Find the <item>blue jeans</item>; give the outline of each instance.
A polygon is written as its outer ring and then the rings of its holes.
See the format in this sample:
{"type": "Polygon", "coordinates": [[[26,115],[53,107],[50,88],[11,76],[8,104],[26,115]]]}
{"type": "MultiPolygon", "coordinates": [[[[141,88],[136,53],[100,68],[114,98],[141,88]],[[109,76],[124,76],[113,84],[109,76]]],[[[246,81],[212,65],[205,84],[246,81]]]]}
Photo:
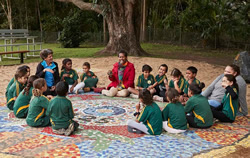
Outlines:
{"type": "Polygon", "coordinates": [[[215,100],[208,100],[210,106],[212,106],[216,108],[221,105],[221,103],[215,100]]]}

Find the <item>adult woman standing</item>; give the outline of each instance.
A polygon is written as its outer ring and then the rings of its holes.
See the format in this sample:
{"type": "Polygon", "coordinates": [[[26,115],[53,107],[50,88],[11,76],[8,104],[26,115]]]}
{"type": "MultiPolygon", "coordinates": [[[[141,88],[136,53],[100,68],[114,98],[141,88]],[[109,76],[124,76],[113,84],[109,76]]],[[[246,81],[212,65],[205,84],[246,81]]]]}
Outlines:
{"type": "Polygon", "coordinates": [[[53,61],[53,51],[50,49],[43,49],[40,53],[40,57],[44,60],[40,62],[37,67],[36,74],[38,77],[43,78],[46,80],[47,88],[48,86],[47,91],[46,91],[42,94],[47,95],[51,95],[55,96],[56,94],[55,90],[55,86],[60,80],[59,74],[58,65],[57,63],[53,61]]]}
{"type": "Polygon", "coordinates": [[[225,74],[230,74],[236,77],[236,80],[239,87],[239,104],[241,109],[241,113],[244,115],[248,115],[248,111],[246,99],[246,83],[244,79],[240,76],[240,70],[238,66],[232,64],[225,67],[224,74],[222,74],[215,79],[208,87],[203,93],[202,91],[202,95],[208,98],[209,103],[211,106],[216,108],[217,107],[221,105],[221,102],[225,93],[225,89],[221,86],[222,78],[223,78],[225,74]]]}
{"type": "Polygon", "coordinates": [[[129,92],[127,89],[130,87],[134,88],[135,69],[133,64],[128,61],[127,58],[127,53],[125,50],[121,50],[118,54],[119,62],[118,62],[113,65],[113,69],[108,71],[108,76],[111,82],[108,86],[107,89],[109,90],[103,90],[102,93],[103,95],[112,96],[121,96],[125,97],[128,96],[129,92]]]}

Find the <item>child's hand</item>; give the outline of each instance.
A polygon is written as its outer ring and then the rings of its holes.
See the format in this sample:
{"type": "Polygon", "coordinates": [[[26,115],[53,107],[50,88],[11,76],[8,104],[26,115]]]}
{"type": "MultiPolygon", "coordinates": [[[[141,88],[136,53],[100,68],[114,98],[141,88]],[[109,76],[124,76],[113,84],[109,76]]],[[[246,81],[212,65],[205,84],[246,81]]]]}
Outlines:
{"type": "Polygon", "coordinates": [[[86,78],[88,77],[84,77],[84,80],[88,79],[86,78]]]}
{"type": "Polygon", "coordinates": [[[148,88],[148,90],[154,89],[153,88],[153,86],[151,84],[148,88]]]}
{"type": "Polygon", "coordinates": [[[53,86],[52,86],[50,90],[51,91],[55,91],[55,88],[57,87],[53,86]]]}
{"type": "Polygon", "coordinates": [[[174,80],[174,84],[177,85],[178,85],[179,80],[174,80]]]}
{"type": "Polygon", "coordinates": [[[110,77],[112,77],[112,71],[110,69],[107,73],[109,76],[110,77]]]}
{"type": "Polygon", "coordinates": [[[136,104],[136,112],[139,112],[140,108],[140,103],[136,104]]]}
{"type": "Polygon", "coordinates": [[[74,89],[74,87],[73,85],[70,89],[71,94],[72,93],[74,89]]]}
{"type": "Polygon", "coordinates": [[[91,77],[94,78],[96,78],[96,76],[91,77]]]}
{"type": "Polygon", "coordinates": [[[47,98],[51,100],[53,97],[52,95],[48,95],[47,98]]]}
{"type": "Polygon", "coordinates": [[[17,98],[18,97],[14,97],[13,100],[16,100],[17,98]]]}

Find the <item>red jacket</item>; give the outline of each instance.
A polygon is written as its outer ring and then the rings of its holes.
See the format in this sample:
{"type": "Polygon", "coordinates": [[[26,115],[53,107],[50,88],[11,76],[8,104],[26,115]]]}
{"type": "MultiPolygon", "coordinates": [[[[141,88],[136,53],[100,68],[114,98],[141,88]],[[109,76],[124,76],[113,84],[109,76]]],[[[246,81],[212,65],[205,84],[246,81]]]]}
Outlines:
{"type": "MultiPolygon", "coordinates": [[[[126,89],[129,87],[135,88],[134,87],[135,70],[135,69],[133,64],[129,62],[128,63],[124,71],[123,78],[123,83],[126,89]]],[[[109,77],[110,81],[113,81],[108,85],[107,89],[110,89],[112,87],[117,87],[119,83],[118,72],[118,62],[113,65],[112,73],[112,77],[109,77]]]]}

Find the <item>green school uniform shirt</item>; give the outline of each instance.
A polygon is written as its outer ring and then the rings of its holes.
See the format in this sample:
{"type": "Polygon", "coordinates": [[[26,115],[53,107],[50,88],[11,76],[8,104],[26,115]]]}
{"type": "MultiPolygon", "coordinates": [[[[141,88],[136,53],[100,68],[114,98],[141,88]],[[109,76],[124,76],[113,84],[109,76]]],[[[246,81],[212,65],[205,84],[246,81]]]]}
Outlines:
{"type": "Polygon", "coordinates": [[[16,117],[19,118],[25,118],[27,116],[29,107],[30,99],[31,101],[33,87],[30,87],[28,95],[24,94],[23,95],[24,90],[21,91],[14,104],[13,110],[16,117]]]}
{"type": "Polygon", "coordinates": [[[64,96],[57,96],[51,100],[49,104],[49,106],[47,112],[46,112],[49,117],[50,115],[50,121],[53,129],[57,130],[62,128],[67,129],[70,124],[71,122],[72,124],[72,120],[74,116],[74,114],[73,109],[71,101],[64,96]]]}
{"type": "Polygon", "coordinates": [[[85,73],[82,74],[80,78],[82,83],[84,80],[85,86],[83,87],[88,87],[93,88],[91,87],[96,87],[97,81],[98,83],[98,78],[96,77],[97,78],[93,78],[91,77],[96,76],[92,71],[88,71],[90,72],[90,75],[88,75],[85,73]],[[87,78],[85,81],[84,78],[87,77],[87,78]]]}
{"type": "Polygon", "coordinates": [[[78,76],[77,72],[73,69],[72,69],[68,72],[67,73],[65,69],[63,69],[60,74],[60,78],[62,79],[63,75],[66,74],[70,74],[70,77],[64,77],[64,81],[68,83],[69,85],[73,85],[78,78],[78,76]]]}
{"type": "MultiPolygon", "coordinates": [[[[188,94],[188,90],[189,86],[188,79],[185,83],[184,93],[187,94],[188,94]]],[[[200,84],[200,81],[197,79],[195,77],[192,83],[200,84]]]]}
{"type": "MultiPolygon", "coordinates": [[[[184,77],[181,77],[179,81],[178,80],[178,85],[181,90],[182,91],[183,91],[185,87],[185,83],[186,81],[184,77]]],[[[172,79],[169,83],[169,87],[171,88],[175,88],[174,83],[174,82],[172,79]]]]}
{"type": "Polygon", "coordinates": [[[29,126],[38,127],[43,125],[44,123],[44,118],[46,115],[46,109],[47,109],[49,104],[49,100],[46,96],[42,95],[43,96],[37,97],[32,98],[30,104],[26,121],[29,126]]]}
{"type": "Polygon", "coordinates": [[[160,77],[159,74],[155,77],[157,83],[159,83],[157,84],[163,87],[165,87],[165,85],[164,80],[167,79],[166,75],[164,75],[160,77]]]}
{"type": "Polygon", "coordinates": [[[147,88],[151,85],[153,85],[156,81],[153,75],[150,74],[147,79],[145,79],[143,74],[139,76],[137,82],[136,86],[138,87],[147,88]]]}
{"type": "Polygon", "coordinates": [[[146,105],[142,110],[138,118],[136,119],[140,122],[144,122],[142,123],[148,128],[148,132],[152,135],[160,135],[162,131],[162,116],[161,111],[157,104],[153,102],[152,105],[146,105]]]}
{"type": "Polygon", "coordinates": [[[7,96],[7,107],[11,110],[13,110],[13,107],[15,102],[14,97],[18,97],[18,96],[21,90],[22,91],[24,89],[24,85],[20,83],[17,81],[15,81],[11,86],[8,91],[7,96]]]}
{"type": "MultiPolygon", "coordinates": [[[[222,111],[230,120],[234,121],[236,116],[236,114],[238,110],[238,98],[236,99],[232,99],[232,97],[227,91],[224,96],[222,101],[223,107],[222,111]]],[[[232,89],[237,93],[238,96],[238,94],[237,89],[235,88],[232,89]]]]}
{"type": "Polygon", "coordinates": [[[184,108],[186,113],[193,112],[194,116],[195,116],[194,120],[197,125],[201,127],[208,127],[213,125],[213,115],[209,104],[207,98],[199,94],[198,95],[194,95],[191,97],[189,99],[186,104],[184,108]]]}
{"type": "Polygon", "coordinates": [[[5,95],[7,99],[7,94],[9,89],[14,82],[15,82],[15,77],[13,77],[10,81],[7,86],[5,95]]]}
{"type": "Polygon", "coordinates": [[[175,103],[170,103],[166,105],[162,112],[163,121],[168,121],[168,126],[175,129],[186,130],[187,128],[187,122],[185,113],[183,105],[179,102],[175,103]]]}

